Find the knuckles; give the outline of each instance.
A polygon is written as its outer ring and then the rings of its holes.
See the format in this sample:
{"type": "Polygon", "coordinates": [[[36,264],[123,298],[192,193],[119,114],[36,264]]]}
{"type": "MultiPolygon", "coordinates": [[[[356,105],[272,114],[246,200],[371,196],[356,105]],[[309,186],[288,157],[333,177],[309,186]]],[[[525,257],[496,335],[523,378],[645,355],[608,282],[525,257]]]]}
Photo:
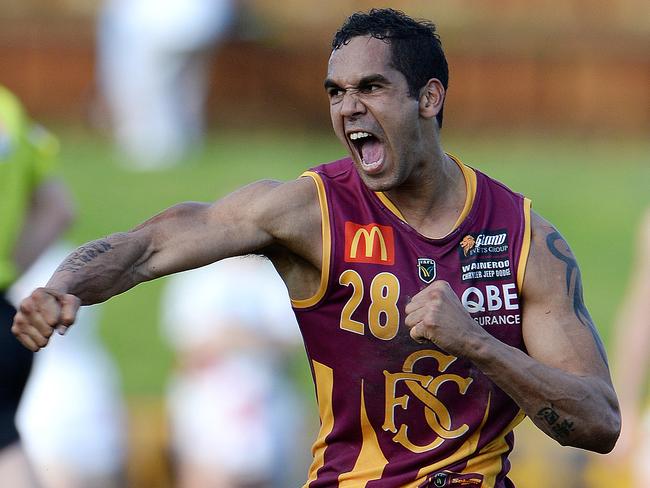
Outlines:
{"type": "Polygon", "coordinates": [[[22,332],[22,327],[20,323],[15,321],[11,328],[11,331],[14,336],[18,337],[22,332]]]}
{"type": "Polygon", "coordinates": [[[56,298],[49,293],[48,293],[46,289],[41,287],[34,290],[30,296],[29,299],[31,299],[37,303],[39,303],[43,302],[47,300],[55,299],[56,298]]]}
{"type": "Polygon", "coordinates": [[[428,338],[424,335],[422,334],[419,326],[415,326],[417,327],[413,327],[410,331],[410,335],[412,339],[420,344],[422,344],[428,341],[428,338]]]}
{"type": "Polygon", "coordinates": [[[67,315],[63,316],[62,316],[59,322],[59,324],[67,327],[72,326],[75,320],[75,318],[74,317],[67,315]]]}
{"type": "Polygon", "coordinates": [[[19,307],[20,312],[24,313],[25,314],[29,314],[33,313],[35,309],[35,305],[31,297],[29,297],[22,301],[19,307]]]}
{"type": "Polygon", "coordinates": [[[455,296],[455,295],[449,283],[443,280],[435,281],[430,285],[419,293],[413,298],[416,299],[425,300],[426,302],[443,300],[445,297],[455,296]]]}

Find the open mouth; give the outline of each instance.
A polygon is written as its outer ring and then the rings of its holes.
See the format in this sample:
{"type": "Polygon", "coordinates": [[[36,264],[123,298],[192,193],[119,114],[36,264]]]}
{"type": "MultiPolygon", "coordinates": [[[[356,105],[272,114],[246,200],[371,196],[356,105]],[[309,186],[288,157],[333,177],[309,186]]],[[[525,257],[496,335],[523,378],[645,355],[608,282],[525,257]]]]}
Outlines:
{"type": "Polygon", "coordinates": [[[362,166],[365,171],[370,173],[374,172],[378,172],[381,168],[384,161],[384,145],[376,136],[368,132],[362,131],[354,131],[347,134],[351,145],[357,154],[362,166]]]}

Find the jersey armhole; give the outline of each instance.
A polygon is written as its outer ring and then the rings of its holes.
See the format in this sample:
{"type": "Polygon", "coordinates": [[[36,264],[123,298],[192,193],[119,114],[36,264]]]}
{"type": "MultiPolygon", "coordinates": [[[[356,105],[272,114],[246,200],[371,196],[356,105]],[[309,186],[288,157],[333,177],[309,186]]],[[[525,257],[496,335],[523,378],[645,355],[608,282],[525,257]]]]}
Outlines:
{"type": "Polygon", "coordinates": [[[324,184],[320,175],[313,171],[306,171],[300,177],[310,177],[316,185],[321,213],[322,256],[320,284],[318,289],[314,296],[304,299],[291,299],[292,307],[296,309],[302,309],[315,306],[321,301],[326,292],[329,280],[331,256],[331,234],[328,204],[324,184]]]}
{"type": "Polygon", "coordinates": [[[527,262],[529,255],[531,243],[531,211],[532,203],[530,199],[524,198],[523,202],[524,224],[524,232],[517,271],[517,284],[520,294],[523,287],[527,262]]]}

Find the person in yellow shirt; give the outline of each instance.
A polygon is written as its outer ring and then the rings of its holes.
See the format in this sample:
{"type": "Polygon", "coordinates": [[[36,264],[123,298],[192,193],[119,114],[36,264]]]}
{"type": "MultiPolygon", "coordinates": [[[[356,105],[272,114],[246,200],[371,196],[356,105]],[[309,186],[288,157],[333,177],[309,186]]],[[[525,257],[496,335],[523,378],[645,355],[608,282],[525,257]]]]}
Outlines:
{"type": "Polygon", "coordinates": [[[21,447],[14,419],[23,389],[31,370],[32,354],[20,345],[10,331],[15,310],[6,299],[5,293],[17,277],[33,263],[43,251],[61,235],[73,219],[73,207],[67,189],[55,176],[55,165],[58,143],[55,137],[29,119],[17,97],[0,84],[0,369],[2,373],[0,377],[0,477],[3,481],[3,485],[15,487],[32,486],[28,466],[21,447]]]}

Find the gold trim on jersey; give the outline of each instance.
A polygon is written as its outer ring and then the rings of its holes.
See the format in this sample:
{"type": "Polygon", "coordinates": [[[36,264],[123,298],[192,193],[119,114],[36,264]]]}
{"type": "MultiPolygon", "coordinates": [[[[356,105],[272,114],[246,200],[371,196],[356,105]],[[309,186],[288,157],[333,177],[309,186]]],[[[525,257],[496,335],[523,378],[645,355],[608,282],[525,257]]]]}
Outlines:
{"type": "Polygon", "coordinates": [[[403,222],[407,222],[405,218],[401,212],[387,196],[384,192],[375,192],[375,194],[384,205],[403,222]]]}
{"type": "Polygon", "coordinates": [[[490,442],[480,450],[478,454],[469,460],[465,468],[461,473],[480,473],[484,475],[483,488],[493,488],[496,483],[496,476],[501,472],[502,466],[502,460],[501,455],[509,450],[509,446],[505,438],[526,416],[522,409],[518,413],[503,431],[490,442]]]}
{"type": "Polygon", "coordinates": [[[332,404],[333,390],[333,369],[312,359],[317,400],[321,425],[318,436],[312,447],[313,462],[310,467],[307,481],[302,488],[307,488],[309,484],[317,479],[318,470],[324,466],[324,457],[327,446],[326,439],[333,429],[334,423],[334,417],[332,404]]]}
{"type": "Polygon", "coordinates": [[[351,471],[339,475],[338,480],[339,483],[338,488],[352,488],[364,486],[370,481],[380,479],[384,469],[388,461],[381,450],[376,433],[373,428],[369,420],[365,406],[364,391],[364,383],[362,379],[361,386],[361,399],[360,414],[362,437],[362,442],[360,452],[355,464],[351,471]]]}
{"type": "Polygon", "coordinates": [[[465,219],[471,210],[475,199],[477,188],[477,177],[475,171],[471,168],[467,166],[457,157],[448,153],[448,155],[459,167],[463,174],[466,185],[466,199],[465,204],[461,213],[453,227],[452,231],[456,229],[465,219]]]}
{"type": "MultiPolygon", "coordinates": [[[[477,179],[475,171],[471,168],[467,166],[454,155],[447,153],[448,156],[457,164],[463,175],[466,186],[466,197],[464,206],[458,218],[454,224],[450,232],[451,232],[461,225],[471,210],[475,199],[477,187],[477,179]]],[[[408,223],[407,221],[401,212],[384,192],[375,192],[375,194],[384,205],[403,222],[408,223]]]]}
{"type": "Polygon", "coordinates": [[[318,173],[311,171],[306,171],[300,176],[307,177],[311,177],[315,184],[317,189],[321,214],[322,252],[321,275],[319,288],[313,297],[305,299],[291,299],[291,303],[294,308],[306,308],[317,304],[324,296],[328,285],[329,277],[331,254],[331,232],[327,198],[323,181],[318,173]]]}
{"type": "Polygon", "coordinates": [[[520,294],[522,292],[526,266],[530,250],[531,240],[531,209],[532,203],[530,199],[524,198],[523,206],[524,216],[524,232],[517,273],[517,283],[520,294]]]}

